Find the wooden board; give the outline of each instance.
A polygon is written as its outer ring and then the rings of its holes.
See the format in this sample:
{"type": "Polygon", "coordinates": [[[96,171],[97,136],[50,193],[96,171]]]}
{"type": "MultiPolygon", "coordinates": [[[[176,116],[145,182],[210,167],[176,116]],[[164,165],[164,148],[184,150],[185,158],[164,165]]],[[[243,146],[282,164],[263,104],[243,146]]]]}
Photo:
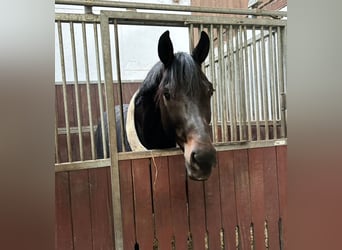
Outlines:
{"type": "Polygon", "coordinates": [[[187,205],[186,182],[186,173],[184,163],[184,158],[181,154],[176,156],[168,157],[169,174],[170,186],[170,196],[172,216],[172,222],[174,239],[174,243],[175,249],[186,250],[189,230],[189,220],[187,212],[187,205]]]}
{"type": "Polygon", "coordinates": [[[159,157],[157,158],[152,158],[151,163],[152,182],[153,198],[154,213],[155,229],[155,236],[158,241],[158,249],[171,249],[171,243],[173,238],[172,217],[170,195],[169,175],[168,166],[168,157],[159,157]]]}
{"type": "Polygon", "coordinates": [[[139,245],[140,249],[153,249],[154,232],[154,228],[152,212],[152,200],[151,187],[150,164],[150,159],[139,159],[132,161],[133,183],[134,188],[135,206],[136,237],[139,245]]]}
{"type": "Polygon", "coordinates": [[[83,250],[92,249],[91,215],[90,204],[89,183],[88,170],[81,170],[79,171],[74,171],[69,173],[70,177],[71,208],[72,214],[73,232],[74,250],[83,250]]]}
{"type": "Polygon", "coordinates": [[[212,170],[210,178],[205,182],[205,193],[206,215],[206,222],[208,234],[208,241],[209,249],[221,249],[220,231],[222,227],[221,220],[221,212],[220,189],[220,185],[219,170],[217,164],[212,170]]]}
{"type": "Polygon", "coordinates": [[[264,156],[264,180],[265,202],[265,218],[267,221],[268,226],[269,244],[269,249],[280,249],[279,244],[279,232],[278,228],[279,214],[279,206],[278,187],[277,168],[276,155],[276,151],[275,147],[263,148],[264,156]]]}
{"type": "Polygon", "coordinates": [[[187,183],[188,185],[188,195],[189,209],[190,231],[192,236],[192,240],[193,248],[197,250],[205,249],[206,224],[206,217],[204,191],[204,182],[191,180],[189,179],[187,183]]]}
{"type": "Polygon", "coordinates": [[[287,249],[287,244],[286,246],[287,238],[287,215],[286,211],[287,207],[286,191],[287,187],[287,146],[279,146],[281,147],[277,147],[277,164],[278,176],[279,198],[279,211],[281,219],[281,233],[282,231],[281,240],[282,249],[287,249]]]}
{"type": "Polygon", "coordinates": [[[55,249],[64,249],[66,250],[73,249],[73,234],[72,229],[71,206],[70,201],[69,178],[69,173],[65,172],[55,173],[55,214],[56,218],[55,231],[55,249]]]}
{"type": "Polygon", "coordinates": [[[121,197],[122,215],[123,221],[122,219],[123,231],[123,243],[124,249],[133,249],[136,242],[135,227],[134,204],[134,196],[133,185],[131,160],[119,161],[119,171],[120,183],[121,197]]]}
{"type": "Polygon", "coordinates": [[[101,168],[97,169],[89,169],[90,204],[91,210],[91,221],[93,245],[93,249],[113,249],[113,229],[112,222],[113,220],[111,202],[110,203],[111,195],[111,191],[109,188],[107,180],[108,168],[101,168]]]}
{"type": "Polygon", "coordinates": [[[237,224],[236,204],[235,193],[234,167],[234,151],[223,151],[218,153],[218,160],[220,180],[220,191],[222,211],[222,223],[224,231],[224,241],[226,249],[236,249],[235,244],[235,228],[237,224]]]}
{"type": "Polygon", "coordinates": [[[251,244],[250,235],[251,216],[250,193],[250,189],[248,167],[248,155],[247,150],[238,150],[234,152],[234,175],[235,185],[236,203],[237,217],[239,229],[239,244],[241,249],[249,249],[251,244]]]}

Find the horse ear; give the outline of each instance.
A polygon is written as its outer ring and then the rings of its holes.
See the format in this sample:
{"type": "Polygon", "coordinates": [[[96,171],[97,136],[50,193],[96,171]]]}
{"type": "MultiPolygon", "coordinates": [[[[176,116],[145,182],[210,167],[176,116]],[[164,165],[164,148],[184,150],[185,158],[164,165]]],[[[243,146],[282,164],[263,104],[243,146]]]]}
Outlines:
{"type": "Polygon", "coordinates": [[[192,54],[193,59],[199,64],[203,64],[202,63],[208,55],[210,42],[208,35],[207,36],[206,32],[202,31],[201,34],[200,40],[199,41],[195,48],[193,49],[192,54]]]}
{"type": "Polygon", "coordinates": [[[158,55],[162,63],[167,67],[172,63],[174,57],[173,46],[169,36],[169,31],[167,30],[160,36],[158,44],[158,55]]]}

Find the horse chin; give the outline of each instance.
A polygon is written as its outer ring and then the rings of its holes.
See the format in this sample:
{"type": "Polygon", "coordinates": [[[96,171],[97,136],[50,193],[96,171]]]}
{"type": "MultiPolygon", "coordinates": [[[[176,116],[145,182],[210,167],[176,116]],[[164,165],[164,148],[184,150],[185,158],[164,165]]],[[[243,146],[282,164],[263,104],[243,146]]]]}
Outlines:
{"type": "Polygon", "coordinates": [[[187,173],[190,179],[197,181],[206,181],[209,177],[211,173],[211,168],[208,168],[210,169],[206,171],[202,171],[200,167],[197,163],[190,163],[187,161],[185,162],[187,173]]]}

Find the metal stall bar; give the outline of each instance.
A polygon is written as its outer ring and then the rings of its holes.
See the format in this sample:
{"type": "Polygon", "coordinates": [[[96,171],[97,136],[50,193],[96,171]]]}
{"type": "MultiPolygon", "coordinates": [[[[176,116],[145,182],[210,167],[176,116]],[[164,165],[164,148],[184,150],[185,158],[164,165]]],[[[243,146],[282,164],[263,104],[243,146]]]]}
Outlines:
{"type": "Polygon", "coordinates": [[[192,24],[191,23],[188,30],[189,32],[189,52],[191,53],[193,51],[194,47],[194,25],[192,24]]]}
{"type": "Polygon", "coordinates": [[[237,38],[237,52],[239,67],[239,73],[240,79],[239,83],[240,91],[240,141],[242,141],[246,140],[247,135],[246,126],[246,119],[247,121],[246,114],[246,98],[245,87],[246,81],[245,83],[244,66],[244,61],[243,54],[244,50],[243,46],[242,29],[242,25],[239,25],[239,30],[236,32],[238,33],[237,38]]]}
{"type": "Polygon", "coordinates": [[[195,12],[204,13],[208,13],[229,14],[238,15],[265,16],[269,16],[274,18],[287,17],[287,11],[276,11],[253,9],[226,9],[209,7],[187,6],[182,5],[160,4],[155,4],[132,2],[117,1],[87,0],[56,0],[54,4],[64,4],[79,5],[93,7],[109,7],[116,8],[139,9],[155,10],[178,11],[195,12]]]}
{"type": "Polygon", "coordinates": [[[263,114],[265,129],[265,140],[268,140],[269,138],[269,126],[268,121],[269,117],[268,112],[268,101],[267,88],[266,69],[266,58],[265,39],[264,28],[262,25],[261,30],[261,45],[260,43],[261,49],[261,56],[262,66],[261,64],[262,70],[262,78],[261,87],[262,91],[261,91],[263,99],[263,114]]]}
{"type": "Polygon", "coordinates": [[[220,80],[220,84],[219,84],[221,88],[219,92],[220,92],[221,98],[221,111],[222,115],[221,122],[221,129],[222,139],[223,143],[228,141],[227,122],[227,101],[226,103],[227,98],[225,86],[225,82],[226,70],[224,58],[224,50],[223,29],[223,25],[219,25],[219,36],[218,51],[219,57],[218,59],[220,80]]]}
{"type": "Polygon", "coordinates": [[[94,136],[93,122],[92,115],[92,110],[90,92],[90,85],[89,68],[88,55],[87,36],[86,27],[85,22],[82,22],[83,45],[84,55],[85,66],[86,80],[86,89],[88,108],[89,121],[90,131],[91,153],[91,159],[95,160],[95,155],[94,136]]]}
{"type": "Polygon", "coordinates": [[[80,156],[80,160],[83,161],[84,160],[83,147],[82,129],[81,124],[80,102],[79,93],[77,64],[76,55],[75,41],[74,30],[73,22],[70,22],[70,31],[71,41],[72,55],[74,78],[74,85],[76,104],[76,109],[77,123],[78,131],[80,156]]]}
{"type": "Polygon", "coordinates": [[[281,122],[280,120],[281,126],[280,135],[281,139],[286,137],[286,95],[285,90],[284,73],[283,69],[285,69],[283,65],[286,65],[286,53],[283,52],[286,51],[286,29],[284,28],[277,27],[278,39],[278,55],[279,61],[278,65],[279,79],[279,88],[281,97],[280,101],[281,113],[281,122]]]}
{"type": "Polygon", "coordinates": [[[114,242],[116,250],[123,250],[123,238],[121,204],[121,197],[119,175],[118,153],[117,151],[116,128],[116,121],[114,109],[114,91],[112,71],[111,52],[110,43],[109,20],[108,16],[101,12],[100,20],[101,24],[101,33],[103,54],[105,77],[106,98],[107,104],[107,111],[109,134],[110,155],[111,167],[110,165],[111,177],[112,196],[113,212],[113,220],[114,242]]]}
{"type": "Polygon", "coordinates": [[[98,81],[97,80],[98,94],[99,99],[100,115],[100,120],[102,125],[101,128],[102,139],[101,137],[103,148],[104,158],[107,158],[108,156],[107,148],[106,145],[105,134],[106,132],[104,126],[103,127],[104,121],[104,115],[103,98],[102,94],[101,77],[101,68],[99,56],[99,47],[98,36],[97,23],[93,23],[94,29],[95,45],[97,73],[97,77],[98,81]]]}
{"type": "MultiPolygon", "coordinates": [[[[215,90],[216,88],[217,90],[218,86],[217,81],[215,73],[215,63],[214,50],[214,46],[213,42],[214,40],[214,36],[213,25],[209,25],[209,29],[210,47],[209,55],[210,65],[210,71],[211,81],[215,90]]],[[[218,91],[215,92],[212,98],[212,125],[213,140],[215,143],[218,142],[218,125],[217,98],[217,94],[218,91]]]]}
{"type": "Polygon", "coordinates": [[[258,71],[257,62],[256,49],[257,51],[256,43],[256,39],[255,26],[253,26],[252,31],[252,36],[253,56],[253,77],[254,81],[253,82],[255,87],[254,89],[255,107],[255,111],[256,129],[257,141],[260,141],[261,137],[260,132],[260,125],[259,121],[260,117],[259,108],[260,110],[259,95],[259,82],[258,71]]]}
{"type": "Polygon", "coordinates": [[[122,85],[121,74],[120,58],[119,47],[118,30],[118,26],[116,18],[114,21],[114,30],[115,50],[116,65],[117,71],[117,78],[119,86],[119,94],[120,112],[121,120],[120,118],[121,126],[120,132],[121,140],[121,144],[122,151],[126,151],[124,141],[125,132],[124,128],[125,128],[124,122],[124,118],[123,105],[122,107],[123,101],[122,85]]]}
{"type": "Polygon", "coordinates": [[[237,108],[238,124],[239,137],[239,141],[241,141],[243,137],[242,128],[242,101],[241,102],[242,96],[241,90],[242,86],[241,71],[241,62],[240,64],[241,58],[240,53],[241,49],[239,45],[239,25],[235,30],[235,49],[234,53],[235,53],[234,57],[236,58],[235,62],[236,68],[236,78],[235,80],[236,88],[238,91],[236,104],[237,108]]]}
{"type": "Polygon", "coordinates": [[[235,81],[235,68],[233,46],[233,27],[231,24],[229,27],[229,42],[227,42],[227,47],[229,74],[229,81],[230,85],[229,88],[230,92],[229,99],[230,104],[229,106],[230,114],[231,121],[230,119],[231,140],[232,141],[237,141],[237,132],[236,111],[236,102],[235,81]]]}
{"type": "Polygon", "coordinates": [[[57,112],[55,112],[55,161],[56,163],[60,163],[59,153],[58,148],[59,150],[58,141],[58,127],[57,112]]]}
{"type": "Polygon", "coordinates": [[[269,43],[268,42],[269,64],[269,73],[270,89],[271,109],[272,117],[273,135],[273,139],[277,139],[277,127],[276,114],[276,110],[275,106],[276,104],[275,99],[276,101],[275,90],[275,78],[274,73],[275,75],[274,66],[274,56],[273,52],[274,48],[273,31],[272,27],[269,27],[269,33],[268,37],[269,43]]]}
{"type": "Polygon", "coordinates": [[[66,77],[65,70],[65,62],[63,44],[63,39],[61,23],[59,20],[57,23],[59,38],[59,45],[61,61],[62,81],[63,99],[65,119],[66,132],[67,146],[68,161],[70,162],[72,161],[71,146],[70,130],[69,119],[69,115],[67,101],[66,77]]]}
{"type": "Polygon", "coordinates": [[[250,94],[251,92],[250,89],[249,69],[248,60],[248,54],[247,33],[247,29],[245,25],[243,29],[244,49],[244,61],[245,77],[246,85],[245,83],[246,89],[246,95],[247,97],[245,98],[246,102],[245,103],[246,111],[247,131],[247,138],[250,142],[252,139],[251,119],[250,94]]]}

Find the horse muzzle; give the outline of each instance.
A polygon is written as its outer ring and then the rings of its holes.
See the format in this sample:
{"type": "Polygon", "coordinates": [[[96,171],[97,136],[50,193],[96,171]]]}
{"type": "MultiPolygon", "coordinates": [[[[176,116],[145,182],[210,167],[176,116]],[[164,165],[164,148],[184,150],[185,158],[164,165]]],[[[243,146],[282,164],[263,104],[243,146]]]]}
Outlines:
{"type": "Polygon", "coordinates": [[[191,152],[188,152],[187,145],[185,145],[185,149],[184,153],[185,159],[185,163],[187,171],[189,178],[193,180],[204,181],[208,179],[211,173],[212,168],[216,165],[216,151],[212,144],[207,144],[209,145],[201,146],[195,145],[191,148],[191,152]]]}

